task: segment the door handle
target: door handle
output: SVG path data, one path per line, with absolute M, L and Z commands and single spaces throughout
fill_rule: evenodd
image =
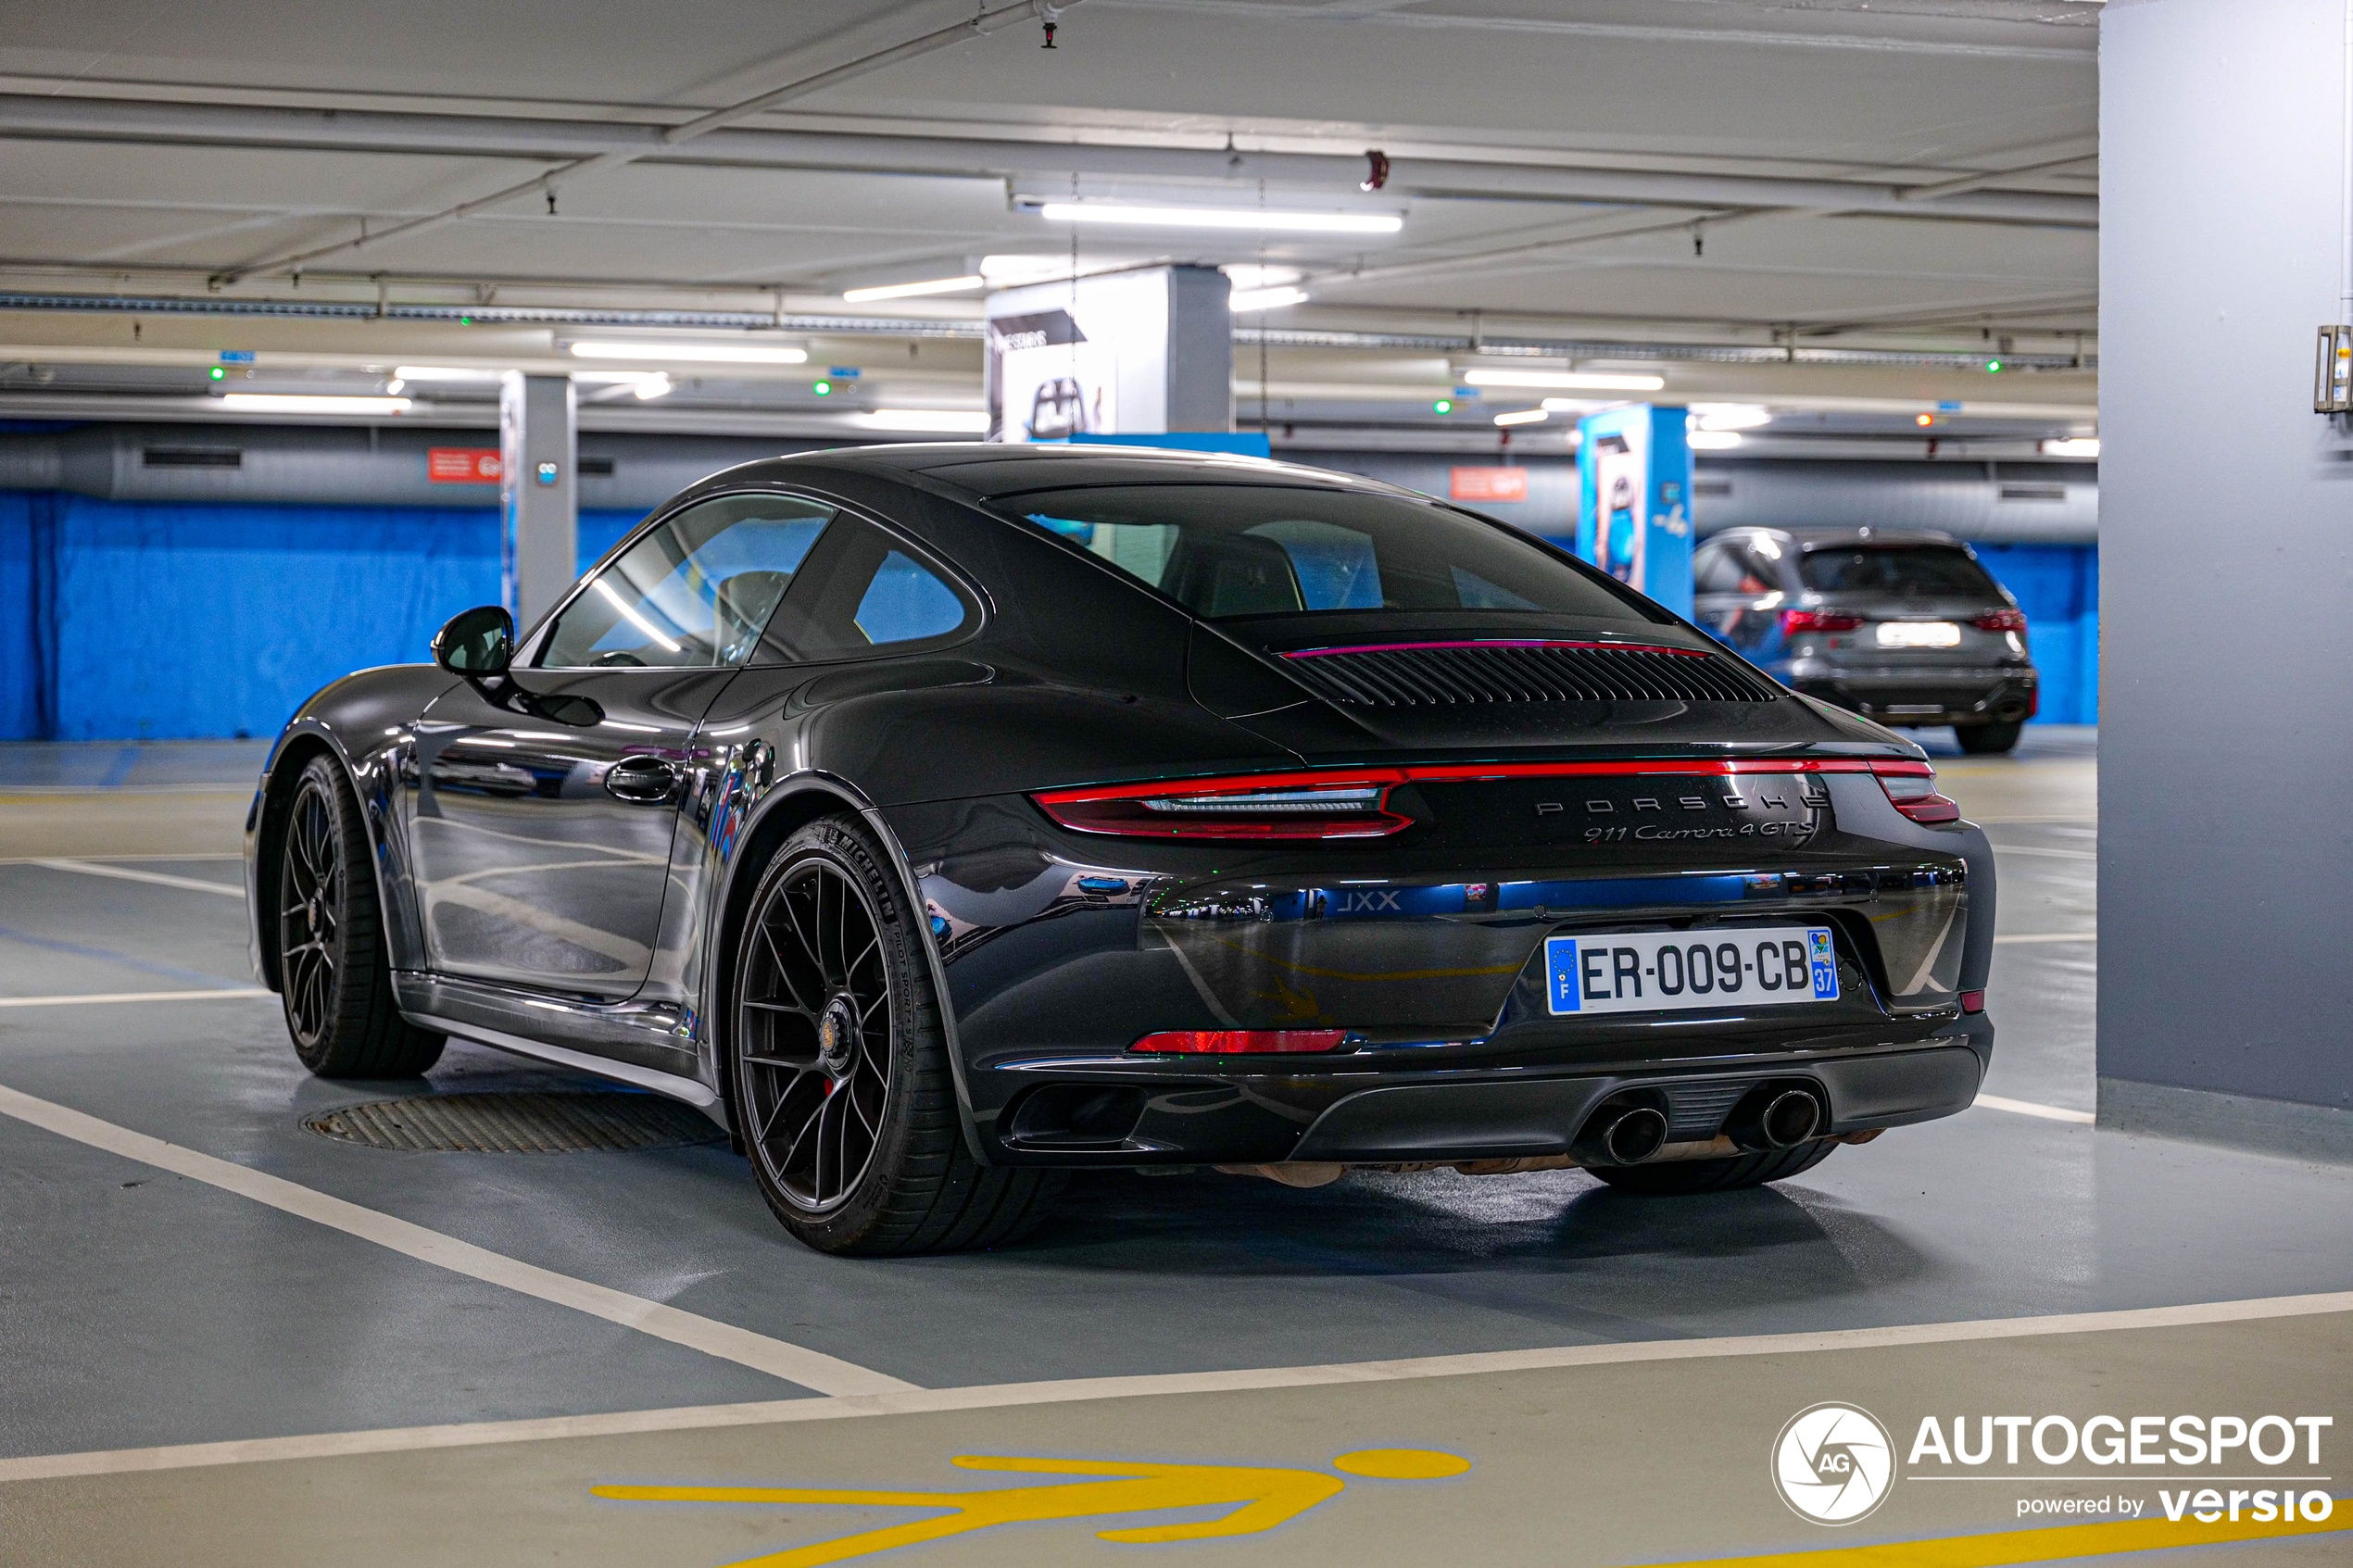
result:
M 619 759 L 607 771 L 603 781 L 606 791 L 616 798 L 635 804 L 663 804 L 672 798 L 677 788 L 681 773 L 676 764 L 657 757 L 635 755 Z

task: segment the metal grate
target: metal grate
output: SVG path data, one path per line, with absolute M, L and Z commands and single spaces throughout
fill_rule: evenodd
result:
M 717 1140 L 725 1135 L 711 1121 L 684 1104 L 656 1095 L 612 1092 L 550 1093 L 530 1092 L 425 1096 L 346 1107 L 306 1119 L 305 1128 L 325 1136 L 384 1150 L 553 1153 L 592 1150 L 627 1151 L 681 1147 Z
M 1310 650 L 1284 655 L 1290 670 L 1322 695 L 1337 702 L 1383 708 L 1480 704 L 1566 702 L 1767 702 L 1780 695 L 1777 688 L 1726 659 L 1708 654 L 1653 648 L 1532 642 L 1409 645 Z

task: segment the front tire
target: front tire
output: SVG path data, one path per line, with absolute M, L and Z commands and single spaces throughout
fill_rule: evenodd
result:
M 974 1160 L 963 1135 L 941 1016 L 920 934 L 877 846 L 853 818 L 830 816 L 801 828 L 779 848 L 758 884 L 738 941 L 729 1045 L 737 1126 L 763 1199 L 793 1236 L 818 1251 L 853 1255 L 907 1254 L 990 1247 L 1018 1239 L 1038 1224 L 1058 1184 L 1052 1172 L 985 1168 Z
M 297 778 L 279 843 L 277 921 L 279 985 L 288 1030 L 298 1057 L 313 1074 L 327 1079 L 393 1079 L 420 1076 L 435 1064 L 444 1049 L 444 1036 L 413 1027 L 400 1015 L 394 999 L 388 953 L 372 875 L 371 844 L 356 800 L 335 759 L 323 755 L 311 759 Z
M 1618 1167 L 1588 1167 L 1590 1173 L 1620 1192 L 1647 1197 L 1681 1196 L 1741 1189 L 1792 1177 L 1818 1165 L 1837 1146 L 1834 1140 L 1818 1139 L 1787 1148 L 1712 1160 L 1673 1160 Z
M 2012 751 L 2020 740 L 2023 725 L 2022 721 L 1955 726 L 1956 738 L 1963 752 L 1973 755 L 2001 754 Z

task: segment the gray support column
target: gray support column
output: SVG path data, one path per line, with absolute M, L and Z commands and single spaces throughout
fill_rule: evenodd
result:
M 2100 1124 L 2269 1148 L 2309 1158 L 2353 1160 L 2353 844 L 2344 779 L 2353 754 L 2353 426 L 2312 410 L 2316 329 L 2347 320 L 2347 63 L 2343 0 L 2171 0 L 2108 9 L 2101 19 L 2102 586 L 2098 1069 Z
M 1217 269 L 1178 265 L 1168 270 L 1167 355 L 1164 432 L 1231 433 L 1234 419 L 1232 321 L 1229 282 Z
M 556 603 L 578 575 L 577 552 L 575 399 L 571 378 L 510 371 L 503 378 L 500 401 L 502 542 L 502 600 L 526 629 Z

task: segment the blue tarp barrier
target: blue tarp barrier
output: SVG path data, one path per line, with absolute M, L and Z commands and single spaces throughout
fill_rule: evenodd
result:
M 2028 618 L 2031 650 L 2041 677 L 2040 723 L 2095 724 L 2098 721 L 2098 551 L 2094 544 L 1981 544 L 1973 546 L 1981 561 L 2014 596 Z

